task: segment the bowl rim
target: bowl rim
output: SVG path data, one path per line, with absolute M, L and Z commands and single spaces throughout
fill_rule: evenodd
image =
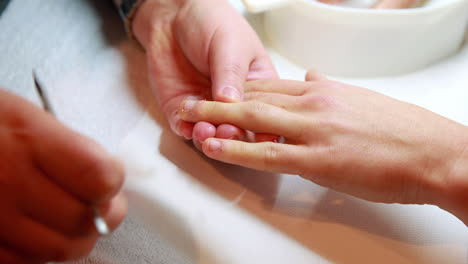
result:
M 353 8 L 336 5 L 329 4 L 320 2 L 316 0 L 290 0 L 296 4 L 304 4 L 308 7 L 320 8 L 324 11 L 343 12 L 350 14 L 354 14 L 377 15 L 381 16 L 384 15 L 396 15 L 394 14 L 403 15 L 420 15 L 433 12 L 439 10 L 450 8 L 454 5 L 460 4 L 468 2 L 468 0 L 446 0 L 441 3 L 437 5 L 429 6 L 425 6 L 412 8 L 402 9 L 380 9 L 358 8 Z

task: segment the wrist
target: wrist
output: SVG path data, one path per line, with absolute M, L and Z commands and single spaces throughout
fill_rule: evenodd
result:
M 131 26 L 132 32 L 138 42 L 146 49 L 149 41 L 150 35 L 152 28 L 153 20 L 156 15 L 157 8 L 158 4 L 157 1 L 151 0 L 145 0 L 136 12 Z
M 437 193 L 433 194 L 435 196 L 433 204 L 434 204 L 456 216 L 468 226 L 468 127 L 463 127 L 459 130 L 461 131 L 458 137 L 454 137 L 455 145 L 454 143 L 453 151 L 454 155 L 448 158 L 446 163 L 447 165 L 446 174 L 439 183 L 437 187 Z

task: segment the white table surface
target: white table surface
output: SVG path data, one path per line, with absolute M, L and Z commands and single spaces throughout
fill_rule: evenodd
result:
M 14 0 L 0 19 L 0 86 L 37 102 L 31 77 L 31 69 L 36 68 L 51 96 L 60 120 L 95 139 L 120 158 L 127 168 L 128 179 L 125 187 L 130 199 L 130 213 L 123 225 L 112 236 L 102 239 L 90 257 L 73 263 L 353 263 L 468 263 L 468 233 L 466 227 L 455 217 L 433 206 L 386 205 L 367 202 L 323 188 L 295 176 L 263 173 L 207 160 L 189 145 L 172 134 L 163 117 L 158 111 L 146 81 L 144 54 L 128 41 L 122 31 L 122 25 L 110 4 L 103 1 L 69 0 Z M 468 124 L 468 44 L 458 54 L 424 70 L 403 76 L 373 79 L 341 79 L 344 81 L 369 88 L 399 99 L 417 104 L 462 123 Z M 271 50 L 272 57 L 281 77 L 301 80 L 306 72 Z M 261 16 L 248 18 L 262 36 Z M 242 11 L 242 5 L 238 0 L 232 2 Z

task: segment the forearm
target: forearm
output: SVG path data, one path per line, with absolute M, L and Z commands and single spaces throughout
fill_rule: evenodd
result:
M 157 19 L 168 20 L 168 18 L 164 18 L 157 14 L 159 11 L 161 15 L 162 14 L 161 10 L 162 2 L 167 2 L 167 0 L 146 0 L 137 11 L 134 18 L 132 22 L 132 33 L 141 45 L 146 49 L 151 35 L 152 35 L 153 24 L 157 23 Z
M 158 9 L 160 12 L 166 6 L 173 6 L 177 5 L 181 2 L 187 0 L 112 0 L 125 24 L 126 30 L 129 35 L 139 41 L 141 45 L 145 48 L 147 42 L 148 36 L 146 36 L 149 31 L 151 22 L 155 20 L 163 18 L 157 14 Z M 139 22 L 134 23 L 135 19 Z

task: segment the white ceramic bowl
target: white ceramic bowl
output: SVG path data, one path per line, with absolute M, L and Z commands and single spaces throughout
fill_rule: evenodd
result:
M 420 8 L 393 10 L 378 10 L 362 8 L 353 8 L 323 4 L 313 0 L 244 0 L 248 10 L 254 12 L 266 9 L 264 20 L 265 30 L 273 48 L 292 61 L 306 68 L 313 68 L 330 75 L 357 77 L 369 77 L 402 74 L 417 70 L 430 64 L 438 61 L 456 52 L 463 42 L 468 22 L 468 0 L 429 0 L 428 4 Z

